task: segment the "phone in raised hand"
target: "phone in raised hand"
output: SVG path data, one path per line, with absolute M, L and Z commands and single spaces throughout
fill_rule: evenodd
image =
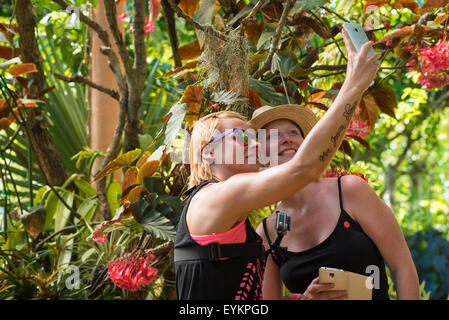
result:
M 349 37 L 357 52 L 359 52 L 364 43 L 369 42 L 369 40 L 361 25 L 356 23 L 344 23 L 343 26 Z M 371 48 L 370 48 L 367 54 L 368 57 L 375 53 L 373 49 Z

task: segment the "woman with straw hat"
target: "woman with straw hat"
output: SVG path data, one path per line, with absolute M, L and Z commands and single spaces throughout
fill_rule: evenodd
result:
M 378 197 L 365 180 L 354 174 L 336 178 L 323 178 L 311 183 L 282 200 L 274 213 L 260 224 L 257 231 L 264 241 L 265 246 L 271 253 L 267 260 L 263 285 L 263 295 L 265 299 L 282 299 L 282 283 L 292 292 L 297 293 L 283 297 L 288 299 L 293 297 L 307 299 L 347 299 L 347 291 L 329 291 L 333 285 L 318 282 L 319 267 L 329 267 L 366 275 L 371 275 L 374 279 L 372 299 L 388 299 L 388 284 L 385 268 L 386 261 L 395 281 L 399 299 L 419 299 L 419 286 L 417 274 L 411 255 L 399 226 L 390 208 Z M 283 165 L 293 159 L 297 153 L 302 151 L 302 143 L 318 120 L 308 108 L 297 105 L 258 108 L 254 113 L 250 123 L 253 128 L 273 131 L 265 140 L 268 153 L 276 152 L 279 164 Z M 279 238 L 276 228 L 276 218 L 282 211 L 290 220 L 290 230 Z
M 204 117 L 196 122 L 192 131 L 190 145 L 190 159 L 191 174 L 189 183 L 192 188 L 187 193 L 184 209 L 178 224 L 175 242 L 175 263 L 177 294 L 179 299 L 258 299 L 262 297 L 261 285 L 264 261 L 261 240 L 249 223 L 247 217 L 252 210 L 270 205 L 288 197 L 318 178 L 326 168 L 341 143 L 344 134 L 336 134 L 346 130 L 355 109 L 363 93 L 369 86 L 379 67 L 374 63 L 381 55 L 375 54 L 367 57 L 367 52 L 372 46 L 372 42 L 365 44 L 357 54 L 347 35 L 342 34 L 348 51 L 348 61 L 346 78 L 339 94 L 330 108 L 304 140 L 302 150 L 296 153 L 290 161 L 275 167 L 259 172 L 259 164 L 254 159 L 260 144 L 247 131 L 249 126 L 240 115 L 233 112 L 217 112 Z

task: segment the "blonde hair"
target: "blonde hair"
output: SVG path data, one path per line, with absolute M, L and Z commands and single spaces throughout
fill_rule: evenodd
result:
M 189 182 L 189 188 L 199 184 L 200 182 L 213 178 L 209 162 L 202 158 L 202 149 L 213 139 L 217 132 L 222 132 L 224 129 L 220 120 L 220 119 L 231 118 L 236 118 L 247 122 L 247 119 L 242 115 L 236 112 L 230 111 L 220 111 L 208 115 L 200 119 L 194 124 L 190 139 L 189 155 L 189 159 L 191 171 Z

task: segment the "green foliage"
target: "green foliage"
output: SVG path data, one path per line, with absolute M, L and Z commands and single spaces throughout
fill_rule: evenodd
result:
M 447 276 L 447 271 L 449 268 L 449 242 L 447 237 L 440 232 L 430 229 L 419 231 L 414 234 L 407 236 L 407 241 L 417 268 L 417 270 L 421 280 L 425 281 L 425 289 L 431 293 L 430 297 L 433 299 L 446 299 L 449 291 L 449 280 Z
M 391 274 L 388 268 L 386 268 L 386 272 L 388 281 L 389 288 L 388 291 L 389 299 L 392 300 L 397 300 L 397 293 L 395 289 L 393 281 L 391 277 Z M 429 300 L 430 298 L 431 293 L 430 291 L 426 291 L 426 281 L 424 280 L 420 283 L 419 290 L 419 300 Z
M 135 294 L 127 293 L 115 287 L 107 276 L 107 263 L 145 244 L 146 251 L 173 240 L 182 205 L 178 196 L 185 190 L 187 173 L 183 166 L 169 161 L 168 153 L 177 145 L 183 145 L 182 129 L 190 130 L 192 124 L 199 116 L 215 111 L 214 104 L 220 109 L 236 108 L 240 103 L 249 105 L 248 114 L 259 104 L 277 105 L 290 102 L 309 105 L 320 116 L 331 103 L 344 76 L 343 71 L 322 70 L 316 66 L 344 65 L 346 53 L 336 26 L 347 20 L 363 24 L 374 17 L 376 30 L 369 35 L 377 40 L 389 33 L 384 24 L 388 21 L 393 32 L 412 24 L 420 15 L 412 10 L 384 5 L 369 13 L 363 13 L 365 2 L 345 0 L 339 1 L 297 1 L 291 15 L 301 7 L 308 19 L 305 23 L 283 26 L 278 48 L 268 71 L 260 77 L 247 80 L 252 95 L 244 97 L 236 93 L 240 88 L 215 88 L 213 81 L 200 88 L 199 74 L 209 68 L 199 63 L 198 57 L 205 48 L 186 50 L 196 58 L 187 58 L 180 48 L 180 55 L 185 65 L 171 73 L 173 51 L 170 45 L 166 20 L 161 15 L 155 22 L 155 30 L 146 38 L 147 52 L 147 74 L 140 117 L 141 130 L 139 140 L 142 152 L 149 151 L 144 160 L 161 161 L 153 172 L 139 173 L 143 165 L 131 161 L 113 170 L 124 170 L 130 184 L 120 183 L 107 174 L 107 205 L 116 216 L 105 230 L 107 237 L 103 245 L 89 238 L 100 225 L 98 214 L 100 205 L 95 187 L 91 183 L 93 162 L 105 154 L 89 149 L 86 134 L 88 104 L 85 85 L 60 81 L 53 74 L 89 76 L 89 65 L 85 58 L 88 47 L 88 29 L 83 23 L 77 30 L 64 28 L 69 15 L 52 1 L 33 0 L 38 24 L 37 36 L 44 64 L 47 87 L 55 87 L 45 95 L 45 119 L 70 176 L 63 186 L 51 188 L 44 183 L 41 172 L 29 153 L 29 146 L 16 123 L 0 133 L 1 219 L 3 228 L 0 237 L 0 299 L 88 299 L 159 298 L 170 285 L 170 277 L 164 272 L 170 268 L 166 252 L 158 258 L 159 277 L 152 285 Z M 408 61 L 398 54 L 406 39 L 428 45 L 442 35 L 416 31 L 392 42 L 396 47 L 388 48 L 384 41 L 378 41 L 378 49 L 389 50 L 376 83 L 363 98 L 364 111 L 373 117 L 373 128 L 365 140 L 346 139 L 347 148 L 335 157 L 333 164 L 364 172 L 372 186 L 394 211 L 407 239 L 420 276 L 422 298 L 440 298 L 449 292 L 449 285 L 444 273 L 448 266 L 449 209 L 448 156 L 446 142 L 449 136 L 447 89 L 429 92 L 417 85 L 418 72 L 408 72 L 404 65 Z M 266 60 L 281 15 L 267 4 L 256 13 L 253 21 L 245 28 L 250 74 L 254 73 Z M 212 25 L 218 29 L 235 27 L 250 11 L 255 2 L 220 1 L 218 11 L 214 12 L 212 6 L 200 7 L 192 18 L 199 23 Z M 195 28 L 184 20 L 177 18 L 175 24 L 180 46 L 194 43 L 198 38 Z M 126 45 L 130 53 L 133 43 L 131 28 L 131 0 L 124 5 L 127 13 L 124 23 Z M 78 289 L 66 289 L 71 277 L 70 266 L 79 267 L 81 283 Z M 0 23 L 14 22 L 12 5 L 0 6 Z M 272 207 L 251 212 L 250 221 L 254 226 L 271 213 Z M 96 5 L 96 1 L 77 0 L 71 2 L 85 12 Z M 14 86 L 18 95 L 24 89 L 10 77 L 9 84 Z M 186 94 L 188 87 L 201 91 L 200 97 Z M 18 47 L 18 38 L 14 36 L 11 45 Z M 141 240 L 151 234 L 149 242 Z M 433 29 L 439 25 L 430 20 Z

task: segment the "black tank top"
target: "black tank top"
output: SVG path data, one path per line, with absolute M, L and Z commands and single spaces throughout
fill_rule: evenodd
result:
M 211 261 L 202 259 L 194 260 L 187 260 L 175 262 L 176 281 L 177 293 L 178 299 L 187 300 L 258 300 L 262 299 L 262 284 L 264 263 L 263 254 L 258 257 L 238 257 L 215 261 Z M 174 248 L 193 247 L 201 246 L 190 236 L 186 221 L 186 213 L 191 200 L 196 193 L 204 186 L 212 182 L 216 184 L 217 180 L 208 180 L 189 190 L 186 204 L 182 212 L 180 220 L 178 224 Z M 248 219 L 246 219 L 246 243 L 262 243 L 262 239 L 254 230 Z
M 280 248 L 272 245 L 266 227 L 266 218 L 263 222 L 265 234 L 272 250 L 276 250 L 277 254 L 279 258 L 277 263 L 280 269 L 281 279 L 290 292 L 295 293 L 304 293 L 307 288 L 314 278 L 318 277 L 318 271 L 320 267 L 328 267 L 337 268 L 365 275 L 370 275 L 374 277 L 373 300 L 388 300 L 388 284 L 383 257 L 374 243 L 366 234 L 358 223 L 354 221 L 348 213 L 343 208 L 340 177 L 338 179 L 339 199 L 341 212 L 336 226 L 332 233 L 322 242 L 316 246 L 307 250 L 299 252 L 291 252 L 281 244 Z M 377 275 L 379 281 L 376 282 Z

